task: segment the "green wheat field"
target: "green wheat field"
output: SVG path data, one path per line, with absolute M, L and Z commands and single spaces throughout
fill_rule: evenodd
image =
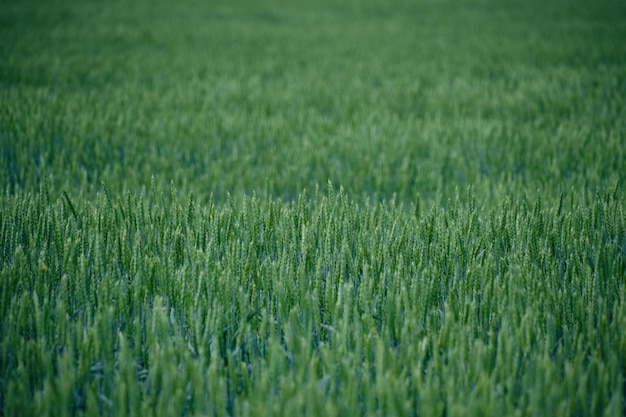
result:
M 180 0 L 0 1 L 0 416 L 626 416 L 626 3 L 622 0 Z

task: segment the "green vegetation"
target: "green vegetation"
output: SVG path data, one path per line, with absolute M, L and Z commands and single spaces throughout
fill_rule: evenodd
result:
M 0 1 L 0 416 L 23 415 L 330 416 L 625 415 L 626 411 L 626 199 L 626 4 L 621 1 L 456 0 L 234 1 Z

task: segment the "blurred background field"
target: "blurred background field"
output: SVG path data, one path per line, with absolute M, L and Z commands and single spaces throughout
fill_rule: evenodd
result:
M 491 199 L 503 191 L 583 194 L 614 185 L 626 171 L 625 139 L 626 55 L 626 6 L 620 1 L 579 2 L 459 1 L 225 2 L 192 0 L 180 2 L 6 2 L 0 15 L 0 101 L 1 185 L 10 191 L 35 189 L 45 171 L 55 190 L 66 190 L 70 196 L 93 196 L 103 182 L 110 190 L 135 193 L 147 187 L 153 175 L 158 186 L 168 191 L 171 181 L 183 196 L 193 191 L 198 199 L 255 193 L 292 199 L 300 192 L 332 181 L 354 199 L 388 199 L 395 195 L 403 201 L 454 196 L 455 190 L 473 186 L 480 201 Z

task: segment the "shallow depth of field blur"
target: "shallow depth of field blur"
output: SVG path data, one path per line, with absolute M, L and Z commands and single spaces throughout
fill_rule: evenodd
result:
M 0 1 L 0 416 L 29 415 L 331 416 L 624 415 L 626 411 L 626 61 L 626 3 L 619 1 L 424 0 L 204 1 Z

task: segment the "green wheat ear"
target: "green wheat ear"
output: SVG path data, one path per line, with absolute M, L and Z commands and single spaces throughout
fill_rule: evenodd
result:
M 69 209 L 70 209 L 71 213 L 75 219 L 75 220 L 80 222 L 80 220 L 76 211 L 69 197 L 65 191 L 63 191 L 63 194 L 65 198 L 65 202 L 66 202 Z

